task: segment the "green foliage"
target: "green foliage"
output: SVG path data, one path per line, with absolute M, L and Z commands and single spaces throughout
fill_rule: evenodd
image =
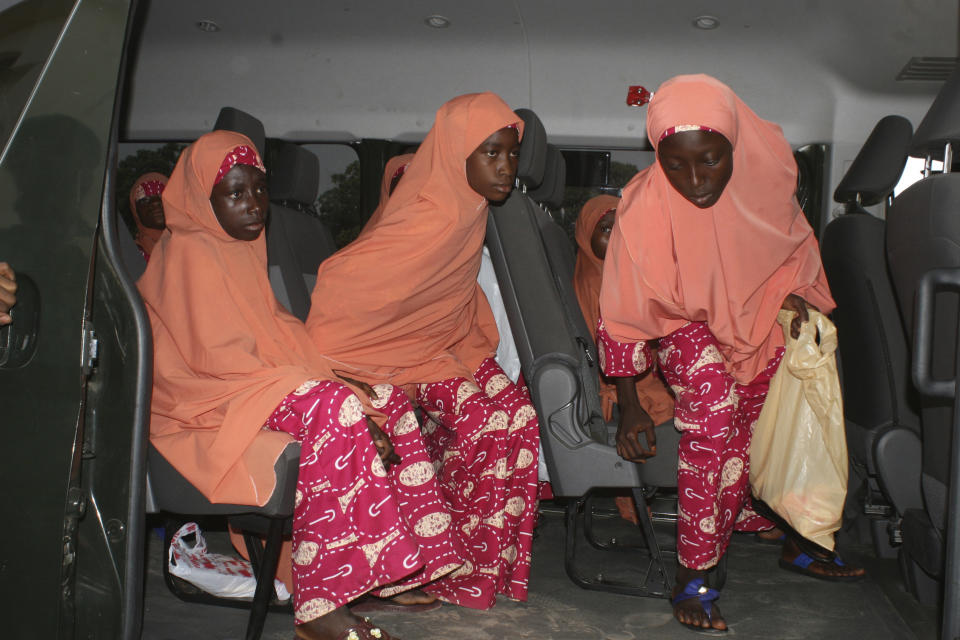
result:
M 185 143 L 170 142 L 157 149 L 141 149 L 135 154 L 129 155 L 118 163 L 115 195 L 119 214 L 132 234 L 136 235 L 136 226 L 129 205 L 129 193 L 137 179 L 142 175 L 149 172 L 157 172 L 170 176 L 182 150 L 186 147 Z
M 576 220 L 584 204 L 593 197 L 602 193 L 595 187 L 566 187 L 565 195 L 561 210 L 554 213 L 554 217 L 567 233 L 573 243 Z M 609 183 L 607 187 L 611 189 L 606 192 L 612 192 L 612 188 L 620 189 L 638 172 L 638 168 L 633 164 L 611 161 Z
M 352 161 L 342 173 L 332 175 L 333 186 L 319 196 L 316 206 L 319 217 L 332 233 L 338 248 L 342 248 L 358 236 L 363 226 L 363 218 L 361 210 L 361 178 L 359 161 Z

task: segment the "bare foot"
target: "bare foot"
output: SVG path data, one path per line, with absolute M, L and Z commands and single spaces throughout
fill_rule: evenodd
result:
M 711 603 L 711 609 L 709 615 L 705 609 L 699 598 L 694 596 L 677 602 L 673 605 L 674 615 L 678 621 L 686 626 L 713 629 L 721 632 L 727 630 L 727 626 L 715 602 Z M 676 579 L 677 583 L 673 591 L 673 599 L 680 595 L 692 580 L 705 579 L 706 571 L 693 570 L 680 566 L 677 570 Z
M 784 540 L 784 531 L 776 527 L 765 531 L 756 532 L 756 537 L 764 541 L 777 542 Z
M 388 599 L 393 603 L 404 606 L 411 606 L 429 604 L 437 601 L 437 597 L 422 590 L 418 589 L 411 589 L 400 593 Z
M 347 636 L 350 630 L 355 631 L 358 639 L 365 640 L 377 638 L 381 640 L 400 640 L 385 631 L 375 627 L 365 620 L 352 614 L 346 606 L 342 606 L 327 614 L 303 624 L 295 626 L 295 637 L 305 640 L 337 640 Z M 378 633 L 372 633 L 376 629 Z

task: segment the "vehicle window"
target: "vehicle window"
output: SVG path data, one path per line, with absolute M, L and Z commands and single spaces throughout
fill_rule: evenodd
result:
M 0 2 L 0 150 L 4 149 L 16 123 L 28 102 L 30 95 L 51 52 L 58 35 L 62 29 L 73 3 L 68 1 L 23 0 L 5 8 L 6 2 Z
M 331 232 L 338 248 L 343 247 L 357 237 L 363 225 L 361 180 L 360 165 L 356 151 L 347 144 L 307 144 L 303 147 L 318 155 L 320 170 L 320 180 L 319 193 L 315 208 L 318 215 Z

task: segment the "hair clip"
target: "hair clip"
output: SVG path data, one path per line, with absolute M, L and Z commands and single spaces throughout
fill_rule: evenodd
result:
M 634 106 L 638 107 L 643 106 L 650 102 L 653 96 L 653 92 L 651 92 L 642 86 L 639 85 L 629 86 L 626 102 L 627 106 Z

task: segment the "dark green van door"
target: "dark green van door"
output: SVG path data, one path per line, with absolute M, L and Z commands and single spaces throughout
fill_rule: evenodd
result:
M 4 442 L 0 449 L 0 604 L 4 638 L 139 638 L 142 600 L 143 457 L 149 362 L 145 320 L 127 278 L 114 259 L 116 242 L 111 187 L 119 81 L 131 0 L 26 0 L 0 3 L 0 260 L 10 263 L 17 273 L 19 292 L 11 326 L 0 329 L 0 420 Z

